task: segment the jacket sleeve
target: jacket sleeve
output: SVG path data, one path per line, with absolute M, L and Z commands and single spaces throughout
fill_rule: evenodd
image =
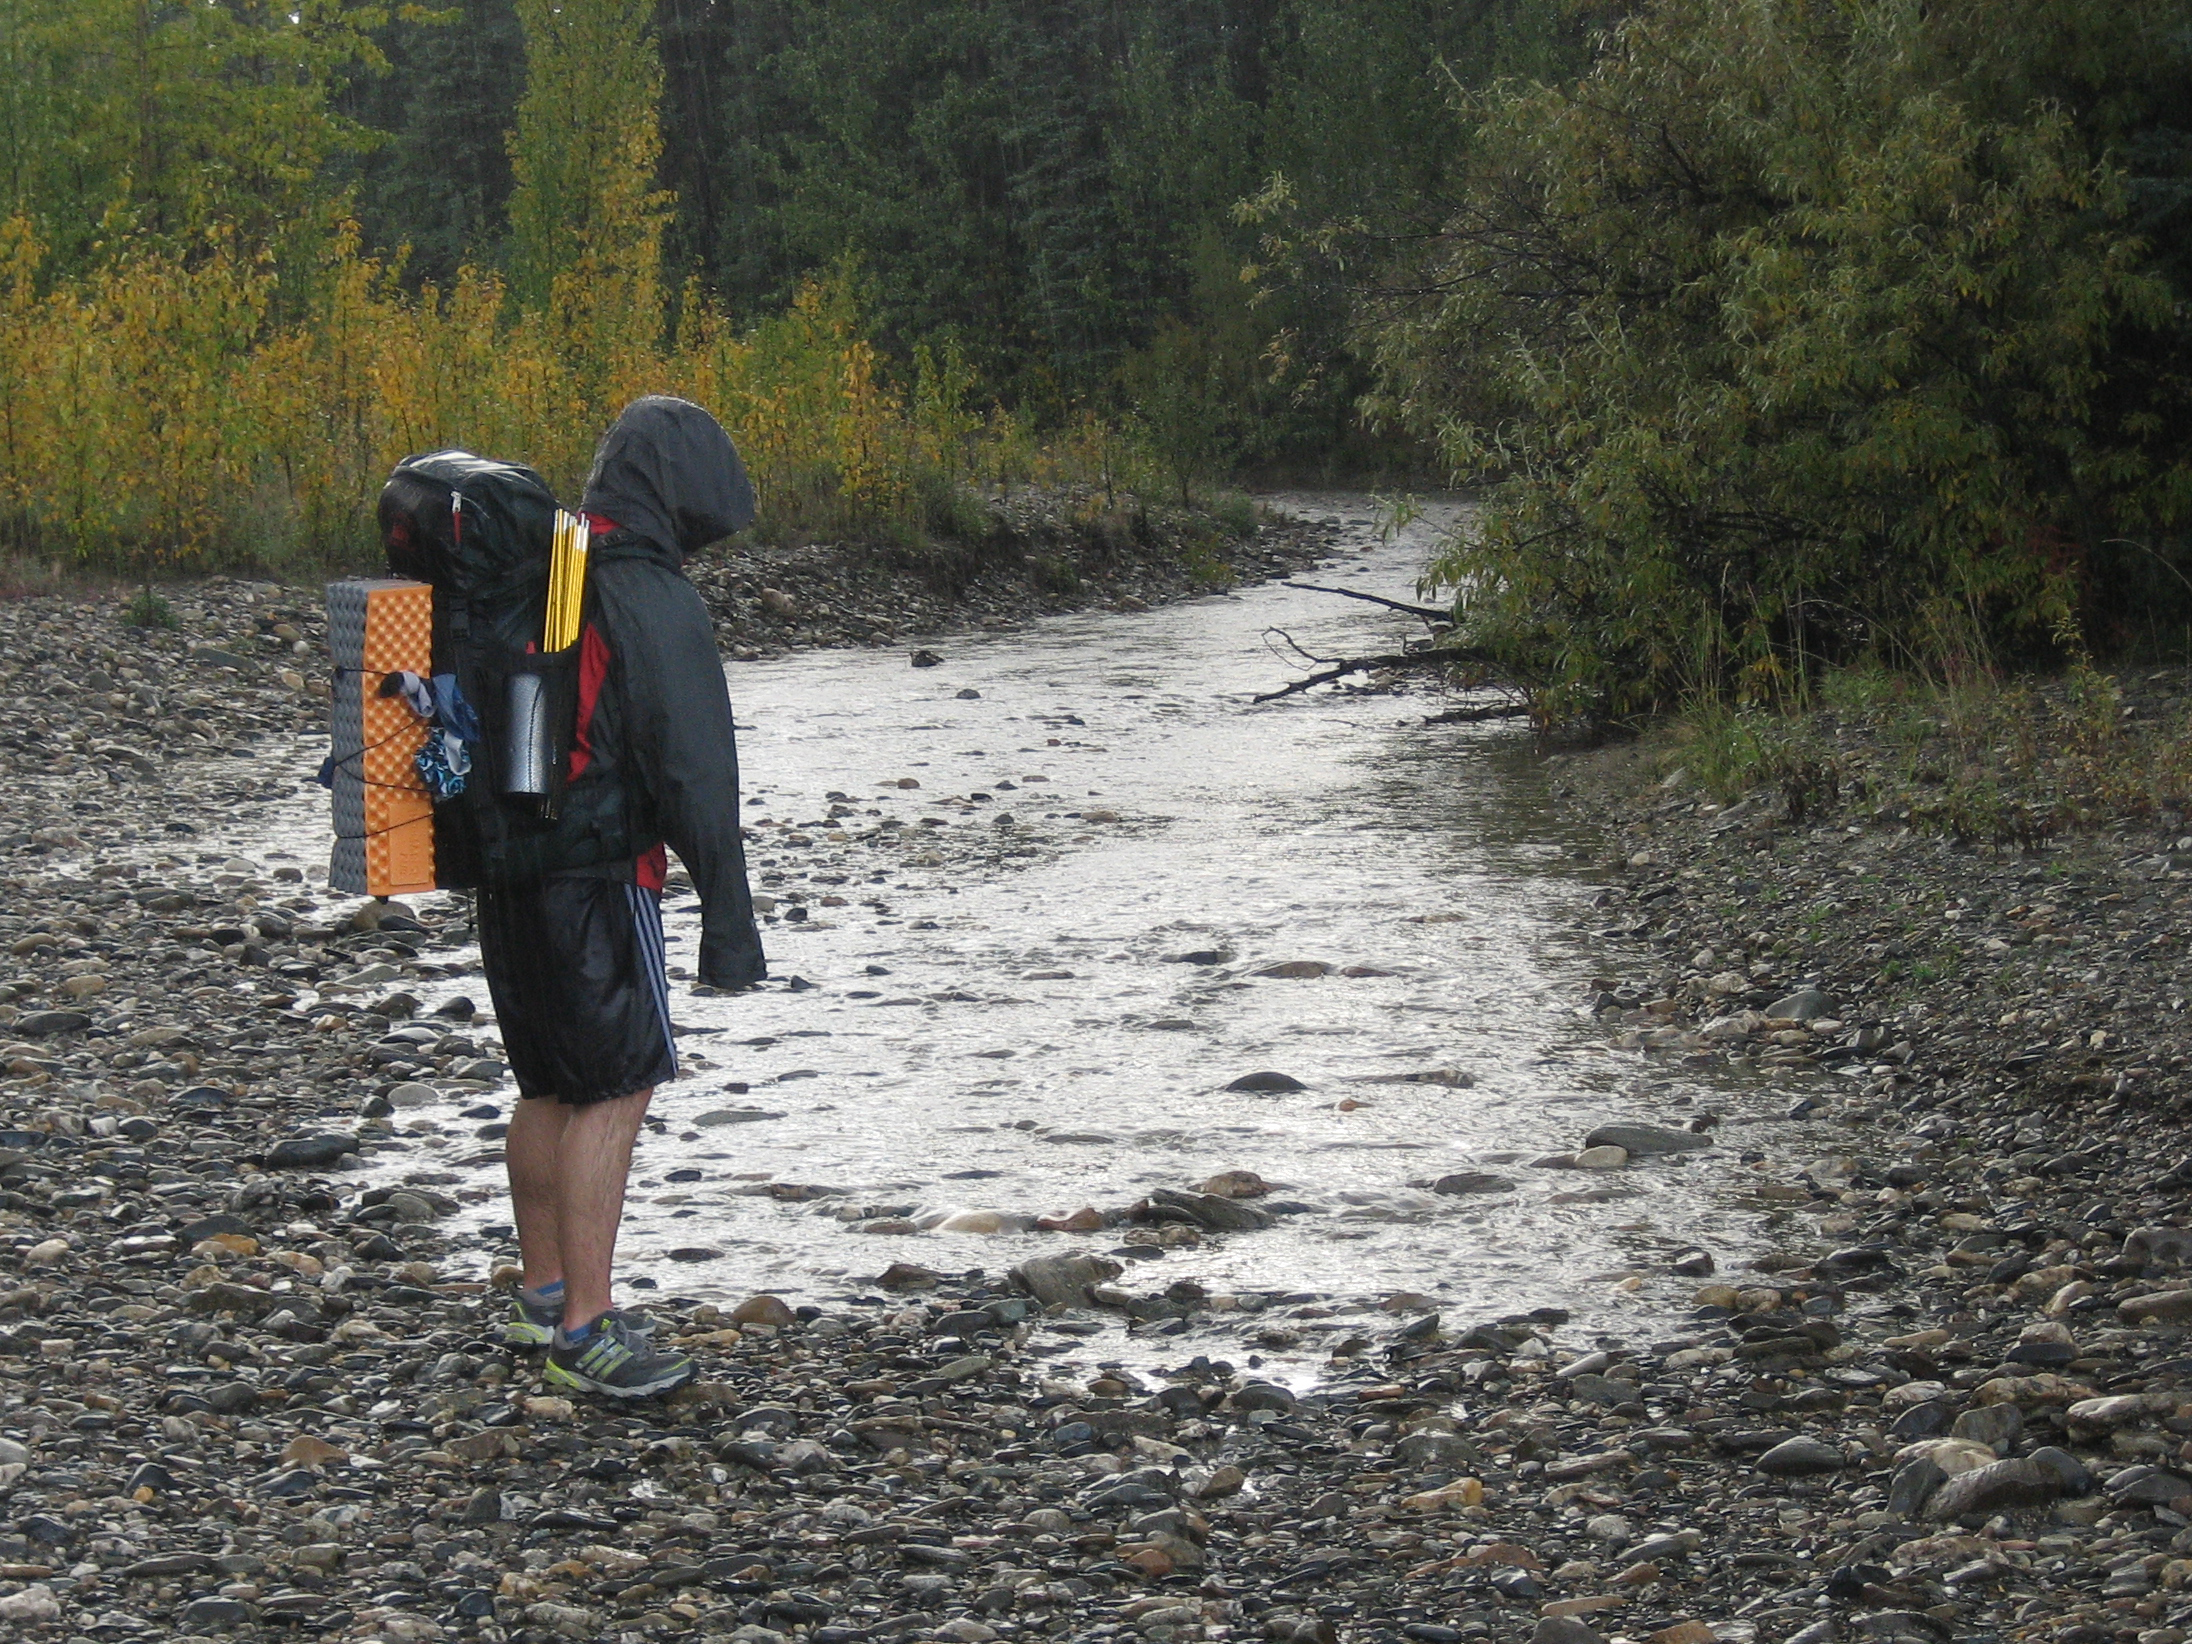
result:
M 701 982 L 720 987 L 746 987 L 766 977 L 766 963 L 754 916 L 739 818 L 738 774 L 731 706 L 711 623 L 700 596 L 682 576 L 658 566 L 620 566 L 601 578 L 602 602 L 611 621 L 630 753 L 630 778 L 646 797 L 654 822 L 689 872 L 703 905 L 703 931 L 697 969 Z

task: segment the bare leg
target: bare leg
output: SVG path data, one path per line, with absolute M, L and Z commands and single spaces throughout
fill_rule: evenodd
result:
M 567 1108 L 556 1163 L 556 1223 L 561 1275 L 566 1285 L 564 1328 L 588 1325 L 611 1307 L 610 1275 L 633 1146 L 652 1094 L 651 1088 L 620 1099 Z
M 523 1267 L 523 1285 L 536 1290 L 565 1276 L 559 1229 L 559 1152 L 569 1118 L 575 1110 L 551 1097 L 521 1098 L 515 1106 L 506 1139 L 506 1158 Z

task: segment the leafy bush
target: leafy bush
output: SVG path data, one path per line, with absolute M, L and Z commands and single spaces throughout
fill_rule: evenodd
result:
M 1379 316 L 1380 409 L 1437 440 L 1459 479 L 1487 485 L 1483 513 L 1436 561 L 1433 583 L 1453 591 L 1464 632 L 1541 685 L 1549 713 L 1625 716 L 1691 697 L 1778 705 L 1803 700 L 1821 667 L 1867 653 L 1953 675 L 2002 654 L 2077 651 L 2092 638 L 2113 538 L 2171 530 L 2183 518 L 2188 474 L 2177 302 L 2165 271 L 2139 236 L 2121 146 L 2078 108 L 2035 95 L 2049 74 L 2068 87 L 2059 5 L 1658 0 L 1612 30 L 1593 69 L 1574 85 L 1502 85 L 1462 110 L 1477 135 L 1462 205 L 1412 269 L 1411 296 Z M 2130 0 L 2128 23 L 2085 42 L 2126 86 L 2145 78 L 2180 4 Z
M 171 604 L 165 597 L 150 587 L 140 588 L 125 608 L 124 621 L 132 627 L 174 630 L 180 625 Z
M 675 341 L 621 347 L 608 367 L 595 363 L 596 316 L 580 286 L 547 311 L 512 314 L 499 278 L 469 270 L 453 290 L 410 294 L 346 237 L 332 247 L 311 308 L 287 322 L 273 317 L 274 276 L 217 239 L 195 258 L 145 248 L 101 271 L 40 287 L 40 246 L 21 220 L 0 226 L 0 514 L 20 549 L 146 570 L 238 561 L 299 568 L 357 560 L 373 545 L 373 502 L 387 469 L 405 454 L 456 444 L 533 461 L 563 493 L 576 493 L 600 431 L 623 402 L 643 392 L 677 392 L 709 406 L 732 432 L 757 480 L 765 534 L 967 531 L 982 517 L 968 490 L 998 443 L 965 404 L 973 383 L 953 352 L 924 353 L 908 390 L 886 378 L 849 276 L 806 285 L 785 314 L 740 330 L 691 296 Z M 1048 457 L 1038 450 L 1014 458 L 1032 475 Z

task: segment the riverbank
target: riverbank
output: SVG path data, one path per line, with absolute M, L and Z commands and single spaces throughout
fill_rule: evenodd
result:
M 727 654 L 749 661 L 796 648 L 835 645 L 877 646 L 969 628 L 1002 630 L 1035 617 L 1091 608 L 1133 611 L 1294 573 L 1331 551 L 1336 529 L 1235 497 L 1220 507 L 1190 510 L 1121 499 L 1108 505 L 1092 492 L 1033 490 L 993 506 L 988 534 L 979 540 L 866 543 L 745 544 L 697 559 L 688 571 L 713 612 Z
M 1758 1545 L 1734 1559 L 1768 1587 L 1733 1613 L 1805 1637 L 2132 1639 L 2177 1644 L 2192 1607 L 2192 1368 L 2182 1341 L 2192 1308 L 2184 1070 L 2192 1056 L 2185 947 L 2192 910 L 2192 863 L 2169 792 L 2183 677 L 2159 672 L 2125 687 L 2093 679 L 2011 688 L 1987 697 L 1829 709 L 1747 748 L 1750 778 L 1699 785 L 1716 749 L 1698 735 L 1554 757 L 1556 793 L 1576 812 L 1613 820 L 1593 931 L 1606 965 L 1583 1008 L 1620 1051 L 1741 1081 L 1778 1083 L 1818 1136 L 1807 1168 L 1759 1157 L 1760 1198 L 1778 1232 L 1766 1256 L 1701 1282 L 1692 1332 L 1719 1358 L 1725 1432 L 1694 1402 L 1684 1424 L 1723 1448 L 1763 1450 L 1737 1498 L 1767 1499 Z

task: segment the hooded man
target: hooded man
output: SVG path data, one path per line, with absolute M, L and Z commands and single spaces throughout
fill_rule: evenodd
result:
M 677 852 L 703 904 L 698 980 L 718 988 L 746 988 L 766 976 L 742 852 L 732 714 L 710 617 L 682 570 L 687 555 L 751 523 L 755 496 L 730 439 L 708 411 L 685 400 L 650 395 L 627 406 L 600 444 L 581 506 L 592 530 L 569 786 L 618 784 L 631 825 L 624 854 L 518 886 L 482 887 L 477 901 L 482 961 L 520 1093 L 505 1146 L 524 1271 L 505 1338 L 549 1348 L 545 1379 L 560 1386 L 628 1399 L 667 1393 L 693 1378 L 690 1358 L 652 1345 L 647 1322 L 614 1307 L 609 1278 L 633 1144 L 655 1087 L 676 1074 L 659 903 L 669 847 Z

